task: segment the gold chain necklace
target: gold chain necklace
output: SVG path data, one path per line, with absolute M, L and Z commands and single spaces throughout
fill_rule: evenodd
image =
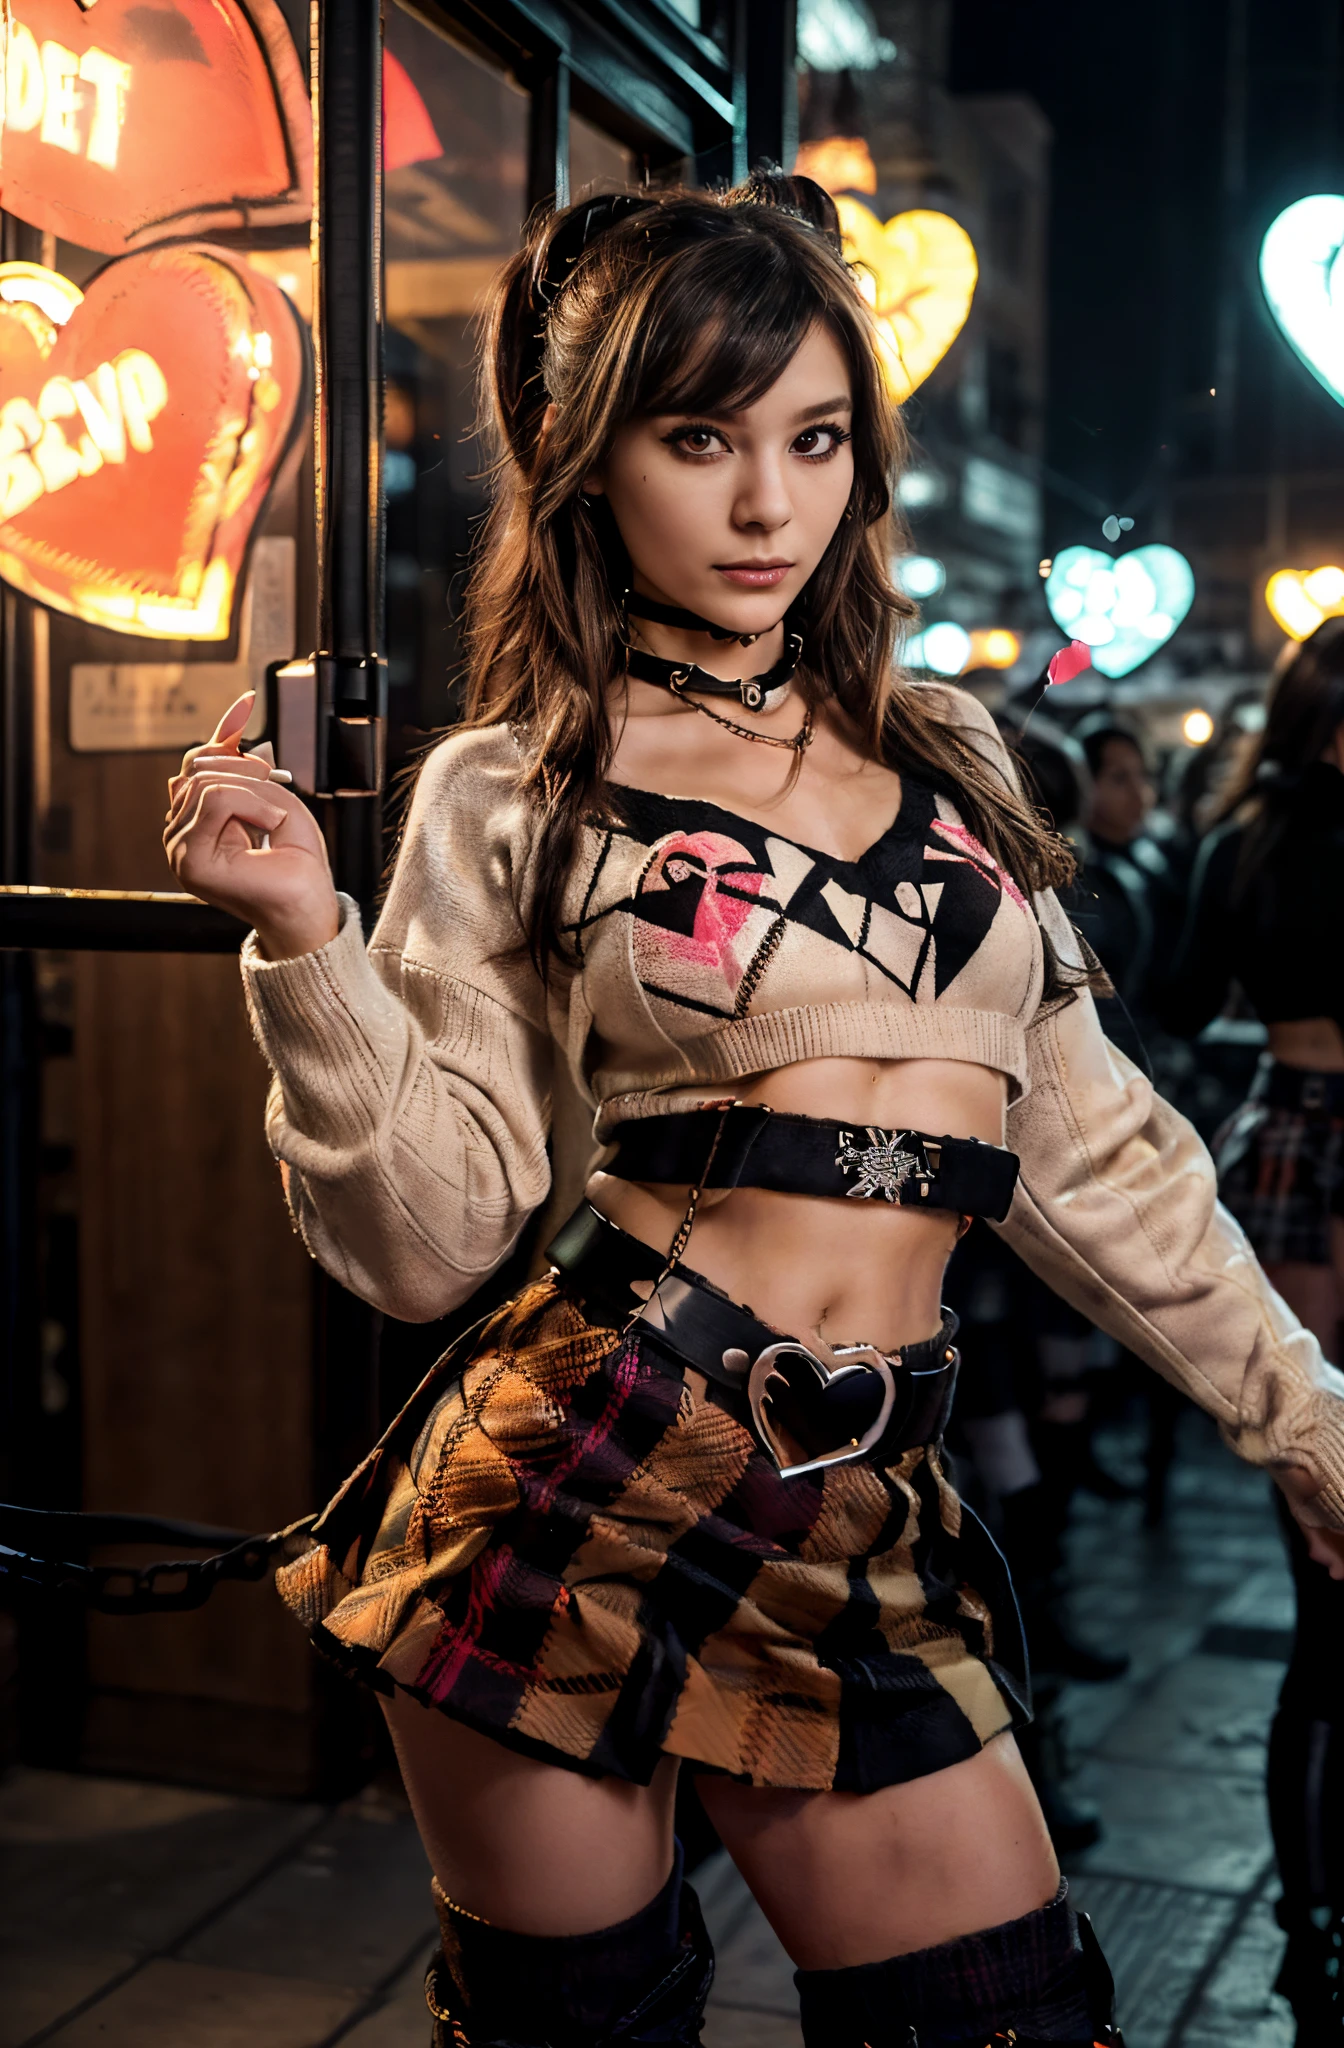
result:
M 673 695 L 690 709 L 705 716 L 724 729 L 751 742 L 769 745 L 800 754 L 810 746 L 814 737 L 813 715 L 810 707 L 805 709 L 803 722 L 797 734 L 788 739 L 742 726 L 686 695 L 680 686 L 688 679 L 686 670 L 672 674 L 668 686 Z

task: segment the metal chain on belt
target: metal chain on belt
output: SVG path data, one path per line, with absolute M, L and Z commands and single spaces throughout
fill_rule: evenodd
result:
M 227 1580 L 258 1581 L 264 1577 L 274 1556 L 310 1529 L 317 1516 L 309 1515 L 272 1534 L 253 1534 L 153 1516 L 38 1510 L 0 1502 L 0 1589 L 14 1596 L 61 1600 L 103 1613 L 121 1615 L 182 1611 L 201 1607 L 219 1583 Z M 92 1547 L 131 1543 L 212 1551 L 206 1558 L 161 1560 L 142 1566 L 123 1563 L 96 1566 L 66 1554 L 73 1549 L 87 1554 Z

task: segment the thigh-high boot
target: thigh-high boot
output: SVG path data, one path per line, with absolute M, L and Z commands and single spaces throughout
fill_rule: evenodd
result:
M 655 1899 L 634 1916 L 612 1927 L 573 1937 L 517 1935 L 461 1910 L 434 1884 L 442 1947 L 426 1978 L 426 1998 L 434 2018 L 433 2048 L 609 2048 L 676 2048 L 700 2042 L 704 2007 L 713 1977 L 713 1954 L 694 1891 L 683 1882 L 680 1848 L 671 1877 Z
M 1063 1884 L 1054 1903 L 1004 1925 L 872 1965 L 797 1973 L 805 2048 L 989 2048 L 1016 2043 L 1018 2048 L 1124 2048 L 1114 2020 L 1114 1992 L 1110 1972 L 1087 1918 L 1069 1909 Z

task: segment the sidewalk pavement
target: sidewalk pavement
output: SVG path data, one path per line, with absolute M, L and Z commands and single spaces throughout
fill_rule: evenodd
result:
M 420 1985 L 433 1939 L 427 1867 L 401 1794 L 376 1786 L 336 1808 L 243 1799 L 147 1784 L 19 1769 L 0 1785 L 0 2048 L 426 2048 L 429 2028 Z M 1144 1533 L 1138 1503 L 1083 1502 L 1074 1543 L 1083 1629 L 1131 1650 L 1132 1672 L 1117 1685 L 1072 1689 L 1066 1704 L 1085 1789 L 1103 1809 L 1106 1838 L 1072 1867 L 1074 1902 L 1091 1912 L 1116 1972 L 1127 2048 L 1292 2048 L 1288 2009 L 1269 1992 L 1281 1943 L 1270 1909 L 1276 1891 L 1262 1789 L 1266 1730 L 1292 1628 L 1292 1598 L 1265 1481 L 1223 1452 L 1200 1417 L 1185 1416 L 1168 1528 Z M 726 1858 L 717 1856 L 694 1876 L 720 1956 L 705 2048 L 800 2048 L 790 1965 Z

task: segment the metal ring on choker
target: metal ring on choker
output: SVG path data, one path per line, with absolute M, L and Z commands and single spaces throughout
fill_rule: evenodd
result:
M 748 711 L 770 713 L 783 703 L 793 682 L 803 652 L 803 634 L 787 631 L 783 655 L 769 670 L 752 677 L 726 680 L 713 675 L 694 662 L 677 662 L 629 645 L 628 628 L 625 635 L 626 664 L 629 675 L 680 695 L 689 692 L 710 697 L 734 698 Z M 686 608 L 666 604 L 627 589 L 622 598 L 623 615 L 628 614 L 684 630 L 704 632 L 719 640 L 738 639 L 744 646 L 753 644 L 761 634 L 739 634 L 718 626 Z

